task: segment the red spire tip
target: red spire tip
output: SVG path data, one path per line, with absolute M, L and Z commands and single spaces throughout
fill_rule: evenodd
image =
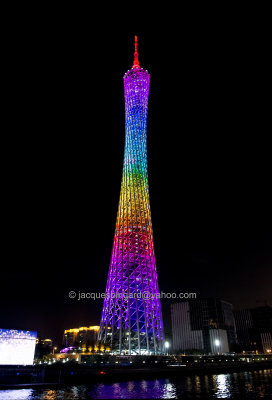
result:
M 135 42 L 134 47 L 135 45 L 134 59 L 133 68 L 140 68 L 138 57 L 138 53 L 137 49 L 138 43 L 137 37 L 135 34 Z

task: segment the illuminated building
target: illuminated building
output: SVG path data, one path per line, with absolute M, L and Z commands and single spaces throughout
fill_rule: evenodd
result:
M 233 312 L 231 303 L 218 299 L 211 298 L 209 299 L 198 299 L 171 304 L 172 335 L 173 341 L 173 352 L 194 351 L 194 350 L 202 352 L 215 354 L 218 353 L 225 353 L 234 349 L 237 344 L 236 330 Z
M 137 42 L 137 37 L 135 37 L 134 65 L 124 76 L 125 112 L 125 148 L 119 205 L 112 253 L 107 282 L 99 334 L 100 343 L 111 348 L 112 353 L 127 354 L 157 354 L 162 351 L 163 335 L 163 326 L 156 266 L 155 259 L 148 184 L 147 159 L 147 119 L 150 76 L 148 72 L 140 67 L 138 59 Z
M 33 363 L 36 341 L 37 333 L 32 331 L 28 331 L 5 329 L 0 329 L 0 365 L 32 365 Z
M 73 329 L 69 329 L 64 331 L 64 335 L 63 342 L 66 348 L 76 348 L 80 350 L 87 351 L 92 351 L 96 349 L 96 345 L 98 336 L 99 326 L 91 326 L 87 327 L 82 327 Z

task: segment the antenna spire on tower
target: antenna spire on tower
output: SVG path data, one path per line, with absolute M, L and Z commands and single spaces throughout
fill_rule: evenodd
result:
M 135 36 L 135 45 L 134 43 L 135 47 L 134 58 L 133 68 L 140 68 L 138 57 L 138 53 L 137 49 L 138 43 L 137 36 Z

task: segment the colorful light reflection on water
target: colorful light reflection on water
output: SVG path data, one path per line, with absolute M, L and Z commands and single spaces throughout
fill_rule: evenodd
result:
M 272 370 L 268 369 L 262 371 L 246 372 L 212 375 L 198 375 L 176 379 L 147 380 L 123 382 L 110 384 L 83 385 L 75 386 L 68 386 L 63 389 L 52 390 L 52 389 L 37 390 L 31 389 L 9 390 L 4 390 L 0 391 L 0 400 L 35 400 L 39 399 L 48 400 L 57 400 L 61 399 L 70 400 L 99 399 L 143 399 L 147 398 L 154 399 L 172 399 L 177 398 L 188 399 L 235 398 L 239 399 L 246 398 L 251 399 L 268 398 L 272 398 Z

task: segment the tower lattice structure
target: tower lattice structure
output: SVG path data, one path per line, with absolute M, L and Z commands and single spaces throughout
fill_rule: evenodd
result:
M 149 73 L 139 66 L 137 46 L 137 37 L 135 37 L 135 50 L 133 67 L 124 76 L 125 112 L 125 127 L 126 131 L 125 148 L 119 205 L 113 247 L 106 289 L 98 340 L 103 345 L 110 348 L 112 352 L 122 354 L 158 354 L 162 352 L 163 336 L 163 326 L 157 274 L 155 259 L 149 195 L 147 163 L 147 120 L 150 77 Z

